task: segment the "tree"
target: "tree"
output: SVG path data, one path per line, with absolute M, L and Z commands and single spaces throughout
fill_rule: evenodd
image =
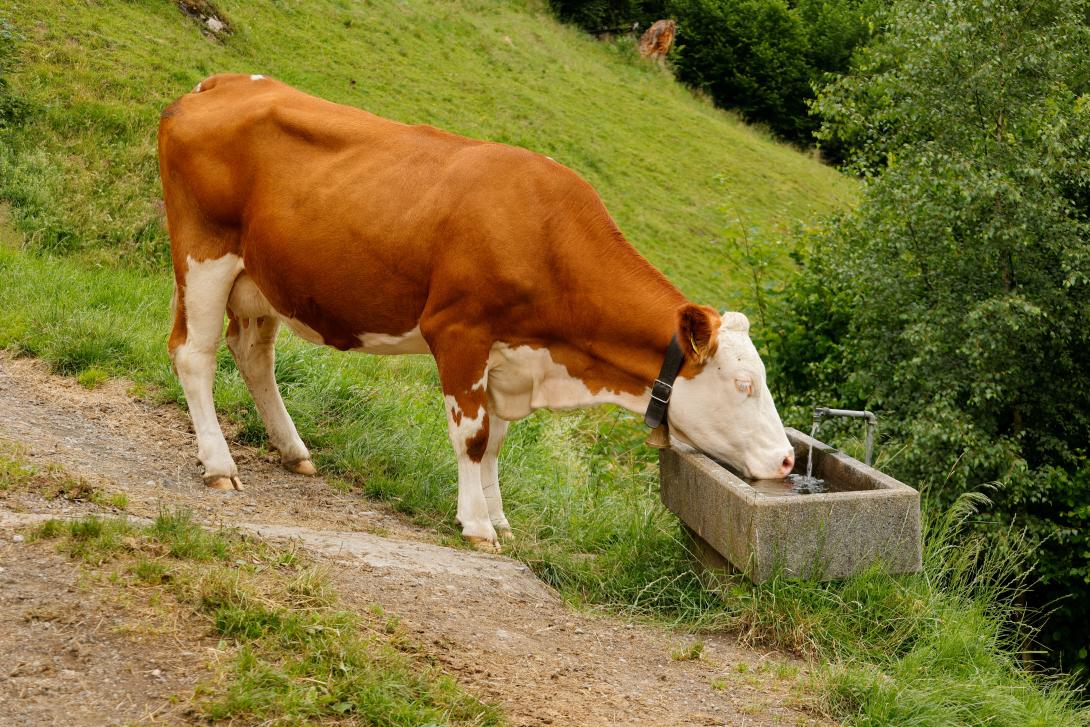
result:
M 903 451 L 889 466 L 906 482 L 930 483 L 941 502 L 949 502 L 961 492 L 997 481 L 994 522 L 1017 522 L 1034 538 L 1040 583 L 1033 593 L 1034 605 L 1044 607 L 1059 594 L 1067 595 L 1040 636 L 1071 666 L 1086 659 L 1090 590 L 1090 219 L 1090 53 L 1086 0 L 901 0 L 879 19 L 885 32 L 856 57 L 852 72 L 819 92 L 815 107 L 824 121 L 819 137 L 839 144 L 866 183 L 862 204 L 835 224 L 807 260 L 802 280 L 783 302 L 785 335 L 771 345 L 776 356 L 822 374 L 825 390 L 835 389 L 849 403 L 883 410 L 886 431 Z M 816 288 L 833 316 L 849 315 L 835 342 L 823 342 L 824 357 L 810 355 L 792 312 L 792 294 L 811 318 Z M 998 546 L 1006 531 L 1001 524 L 992 531 Z
M 550 0 L 550 4 L 554 11 L 562 20 L 577 24 L 590 32 L 633 27 L 633 23 L 639 23 L 640 29 L 646 29 L 651 23 L 666 16 L 666 0 Z
M 721 107 L 740 109 L 748 120 L 764 123 L 784 137 L 798 141 L 807 141 L 815 126 L 807 111 L 812 71 L 808 63 L 809 41 L 802 19 L 782 0 L 739 0 L 735 3 L 716 0 L 676 0 L 672 5 L 679 17 L 677 71 L 680 80 L 708 92 Z
M 855 48 L 869 37 L 872 30 L 869 20 L 880 0 L 549 0 L 559 18 L 579 24 L 589 31 L 627 27 L 638 21 L 643 29 L 659 18 L 672 17 L 678 21 L 678 41 L 672 57 L 679 79 L 708 93 L 720 107 L 739 110 L 747 120 L 762 123 L 783 138 L 804 145 L 812 144 L 818 122 L 810 116 L 808 104 L 813 98 L 813 86 L 828 74 L 846 71 Z

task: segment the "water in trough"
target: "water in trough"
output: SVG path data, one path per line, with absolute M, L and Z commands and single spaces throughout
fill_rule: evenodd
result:
M 820 427 L 820 422 L 815 421 L 810 432 L 811 441 L 806 462 L 805 474 L 798 472 L 779 479 L 744 480 L 762 496 L 778 497 L 856 491 L 871 488 L 820 477 L 814 475 L 813 443 Z

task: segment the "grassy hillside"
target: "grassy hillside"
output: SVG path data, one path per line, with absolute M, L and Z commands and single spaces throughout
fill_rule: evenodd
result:
M 833 171 L 743 125 L 678 87 L 666 73 L 639 61 L 628 45 L 603 45 L 553 21 L 539 2 L 348 2 L 344 0 L 219 1 L 234 31 L 221 42 L 209 38 L 170 1 L 72 3 L 57 1 L 12 4 L 6 15 L 21 39 L 12 90 L 24 106 L 25 121 L 9 140 L 15 151 L 0 156 L 0 194 L 15 203 L 16 220 L 36 244 L 52 250 L 119 248 L 143 258 L 161 253 L 166 243 L 158 219 L 154 136 L 159 110 L 206 75 L 224 70 L 269 74 L 320 96 L 410 123 L 430 123 L 462 134 L 520 145 L 550 155 L 581 173 L 597 187 L 631 241 L 691 296 L 718 305 L 734 299 L 728 287 L 736 275 L 728 260 L 729 243 L 741 228 L 730 221 L 739 217 L 769 234 L 781 233 L 845 203 L 854 186 Z
M 795 151 L 772 142 L 675 85 L 667 74 L 634 58 L 629 44 L 601 45 L 551 20 L 540 2 L 282 0 L 218 2 L 234 31 L 222 41 L 210 39 L 169 0 L 40 1 L 0 5 L 0 18 L 17 36 L 9 85 L 15 101 L 1 103 L 0 140 L 0 347 L 35 356 L 91 386 L 107 375 L 126 376 L 146 395 L 183 402 L 164 350 L 170 283 L 164 263 L 166 240 L 160 223 L 153 134 L 160 108 L 213 71 L 268 73 L 317 94 L 408 122 L 426 122 L 473 136 L 512 142 L 546 153 L 579 171 L 599 189 L 629 239 L 691 296 L 706 303 L 748 303 L 749 271 L 738 264 L 737 246 L 743 234 L 776 259 L 776 239 L 851 201 L 855 185 Z M 751 639 L 800 651 L 832 665 L 819 684 L 831 714 L 869 724 L 1078 724 L 1082 719 L 1063 683 L 1050 688 L 1018 665 L 998 584 L 1011 575 L 1008 562 L 976 572 L 971 548 L 952 549 L 944 537 L 931 537 L 925 574 L 897 580 L 877 572 L 839 585 L 776 581 L 759 589 L 739 581 L 726 590 L 710 588 L 692 568 L 675 521 L 658 503 L 656 466 L 635 417 L 608 409 L 566 415 L 537 414 L 512 427 L 502 464 L 505 505 L 518 537 L 513 552 L 573 602 L 602 604 L 646 617 L 741 630 Z M 284 336 L 276 369 L 288 404 L 321 469 L 372 496 L 381 497 L 457 542 L 453 519 L 456 477 L 434 367 L 427 357 L 375 358 L 324 351 Z M 261 445 L 265 434 L 238 374 L 224 351 L 215 393 L 219 412 L 237 426 L 239 441 Z

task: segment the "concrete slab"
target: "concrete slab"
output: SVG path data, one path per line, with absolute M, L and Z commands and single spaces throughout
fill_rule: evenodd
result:
M 662 501 L 686 524 L 695 542 L 694 553 L 710 568 L 723 568 L 724 560 L 758 584 L 779 573 L 785 576 L 829 580 L 856 574 L 879 562 L 892 573 L 916 572 L 921 569 L 922 553 L 918 491 L 792 428 L 786 431 L 796 451 L 797 466 L 805 470 L 808 447 L 814 441 L 814 475 L 853 488 L 849 491 L 771 497 L 763 495 L 722 465 L 700 454 L 667 449 L 660 452 L 660 480 Z

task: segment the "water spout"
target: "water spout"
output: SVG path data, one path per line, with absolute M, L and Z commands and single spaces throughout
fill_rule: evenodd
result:
M 838 417 L 861 418 L 866 421 L 865 454 L 864 463 L 869 466 L 872 464 L 874 434 L 877 424 L 877 418 L 872 412 L 865 410 L 854 410 L 836 409 L 825 407 L 814 407 L 814 423 L 812 431 L 816 433 L 821 421 L 825 417 Z M 811 464 L 808 462 L 808 475 Z M 811 446 L 811 462 L 812 460 L 812 444 Z

